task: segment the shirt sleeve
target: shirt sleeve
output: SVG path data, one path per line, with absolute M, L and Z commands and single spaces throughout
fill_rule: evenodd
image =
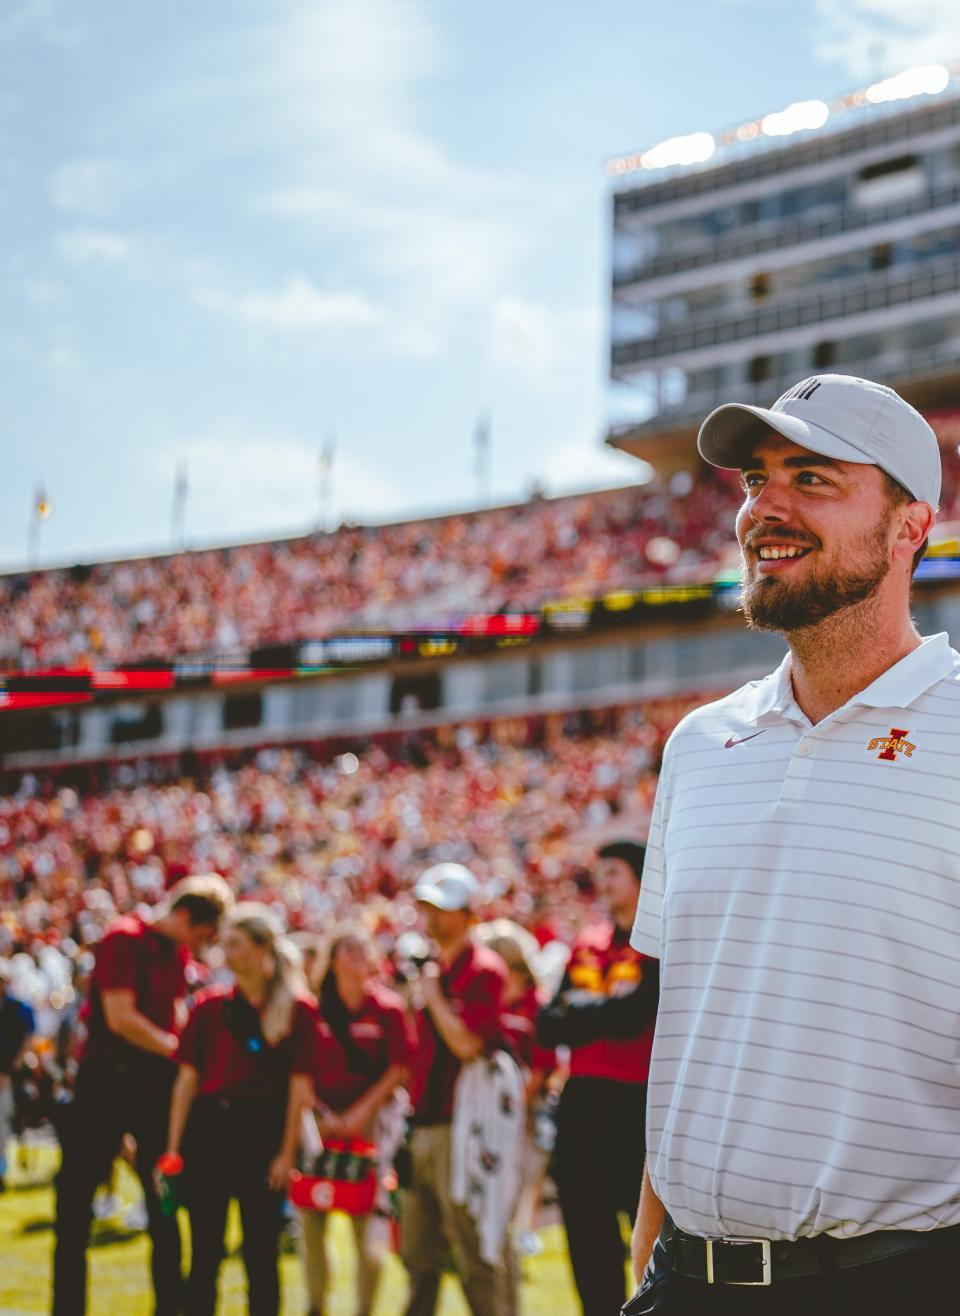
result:
M 484 970 L 477 974 L 466 987 L 461 1000 L 462 1007 L 460 1017 L 467 1028 L 481 1038 L 485 1046 L 491 1046 L 499 1039 L 501 1032 L 500 1017 L 502 1010 L 503 978 L 493 970 Z
M 656 794 L 644 859 L 641 888 L 634 925 L 630 940 L 631 946 L 645 956 L 659 960 L 661 956 L 662 907 L 666 881 L 663 841 L 670 783 L 671 739 L 665 749 L 663 763 Z
M 123 930 L 118 930 L 107 935 L 101 943 L 97 955 L 95 976 L 101 991 L 122 990 L 137 991 L 137 947 L 138 939 Z

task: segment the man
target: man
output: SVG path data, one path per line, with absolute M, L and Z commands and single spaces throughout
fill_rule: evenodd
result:
M 922 417 L 887 387 L 842 375 L 806 379 L 766 409 L 733 404 L 711 413 L 700 431 L 699 448 L 706 461 L 741 470 L 745 497 L 736 522 L 743 560 L 743 607 L 749 626 L 783 632 L 790 651 L 776 672 L 684 718 L 668 742 L 656 801 L 633 945 L 662 961 L 660 1016 L 649 1081 L 648 1160 L 634 1240 L 636 1272 L 647 1271 L 630 1312 L 910 1313 L 955 1311 L 955 1253 L 960 1237 L 960 1076 L 957 1064 L 960 1005 L 960 658 L 942 634 L 922 641 L 909 618 L 910 576 L 924 549 L 941 491 L 937 439 Z
M 152 1246 L 152 1274 L 157 1316 L 174 1316 L 181 1308 L 180 1238 L 176 1219 L 161 1212 L 152 1171 L 166 1144 L 167 1123 L 186 989 L 185 970 L 191 956 L 214 940 L 220 919 L 233 900 L 225 882 L 214 874 L 184 878 L 173 887 L 151 923 L 136 915 L 120 918 L 107 931 L 99 945 L 91 981 L 87 1039 L 76 1077 L 75 1097 L 62 1126 L 62 1164 L 57 1179 L 53 1316 L 73 1316 L 86 1310 L 86 1254 L 94 1192 L 107 1173 L 126 1133 L 136 1140 L 135 1168 L 143 1186 Z
M 611 917 L 584 929 L 575 941 L 560 989 L 538 1018 L 538 1040 L 544 1045 L 570 1047 L 569 1076 L 558 1107 L 554 1173 L 567 1235 L 570 1260 L 584 1316 L 608 1316 L 623 1302 L 626 1288 L 621 1213 L 631 1222 L 636 1212 L 644 1159 L 644 1106 L 657 1000 L 658 965 L 628 945 L 643 877 L 644 847 L 627 839 L 608 843 L 597 852 L 595 891 Z
M 6 1190 L 7 1148 L 11 1136 L 14 1113 L 14 1078 L 30 1045 L 35 1028 L 34 1013 L 30 1006 L 10 993 L 11 967 L 7 959 L 0 959 L 0 1194 Z
M 477 1223 L 466 1207 L 451 1200 L 451 1124 L 454 1112 L 454 1090 L 463 1066 L 493 1048 L 501 1036 L 500 1014 L 507 969 L 500 957 L 471 940 L 470 933 L 480 889 L 474 875 L 462 865 L 444 862 L 425 871 L 413 891 L 425 920 L 427 935 L 436 948 L 436 959 L 424 964 L 418 983 L 420 1006 L 417 1015 L 418 1047 L 411 1067 L 410 1094 L 413 1110 L 409 1186 L 403 1194 L 401 1220 L 402 1255 L 412 1283 L 406 1316 L 433 1316 L 448 1249 L 452 1249 L 469 1308 L 473 1316 L 512 1316 L 516 1309 L 516 1267 L 509 1240 L 499 1265 L 490 1264 L 482 1255 Z

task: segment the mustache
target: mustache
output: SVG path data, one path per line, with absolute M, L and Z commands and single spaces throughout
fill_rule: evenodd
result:
M 802 532 L 793 532 L 788 529 L 781 528 L 776 530 L 768 530 L 758 529 L 750 532 L 743 542 L 743 548 L 755 551 L 760 540 L 770 545 L 782 544 L 818 548 L 822 546 L 818 538 Z

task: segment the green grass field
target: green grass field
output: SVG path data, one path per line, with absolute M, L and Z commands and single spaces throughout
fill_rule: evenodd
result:
M 57 1162 L 53 1148 L 31 1149 L 29 1165 L 19 1168 L 16 1153 L 12 1158 L 8 1192 L 0 1198 L 0 1316 L 49 1312 L 50 1295 L 49 1276 L 52 1247 L 53 1192 L 50 1183 Z M 147 1243 L 144 1234 L 130 1233 L 114 1222 L 95 1222 L 90 1254 L 89 1316 L 148 1316 L 152 1309 L 148 1288 Z M 545 1249 L 537 1258 L 523 1260 L 522 1316 L 572 1316 L 580 1310 L 569 1275 L 562 1228 L 553 1225 L 542 1232 Z M 342 1259 L 328 1316 L 352 1316 L 354 1300 L 350 1274 L 352 1247 L 347 1221 L 334 1219 L 335 1257 Z M 230 1257 L 221 1271 L 221 1316 L 238 1316 L 246 1311 L 244 1277 L 240 1257 Z M 405 1304 L 406 1280 L 400 1262 L 391 1257 L 381 1283 L 375 1316 L 399 1316 Z M 282 1260 L 283 1316 L 300 1316 L 306 1309 L 298 1257 L 289 1254 Z M 457 1281 L 447 1277 L 438 1310 L 442 1316 L 469 1316 Z M 120 1165 L 117 1184 L 118 1195 L 131 1202 L 135 1196 L 135 1181 L 125 1165 Z M 229 1241 L 235 1245 L 240 1235 L 234 1220 Z

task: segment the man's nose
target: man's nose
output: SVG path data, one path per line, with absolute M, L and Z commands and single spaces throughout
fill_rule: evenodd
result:
M 768 480 L 749 503 L 748 511 L 751 519 L 759 524 L 778 523 L 788 521 L 790 514 L 789 496 L 787 490 Z

